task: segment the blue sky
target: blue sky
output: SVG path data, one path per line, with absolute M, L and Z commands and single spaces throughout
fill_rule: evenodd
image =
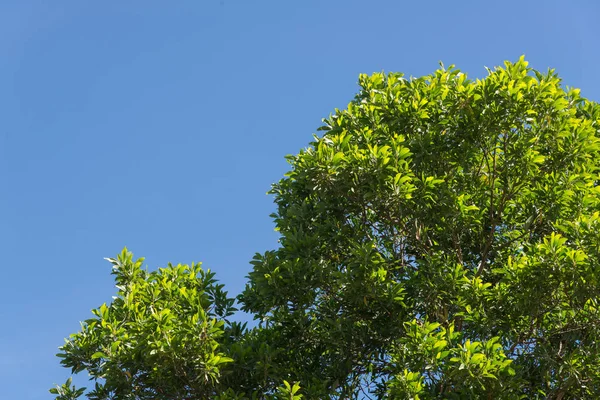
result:
M 592 1 L 432 1 L 426 2 L 327 0 L 312 1 L 210 0 L 147 1 L 3 0 L 0 4 L 0 153 L 2 278 L 0 282 L 0 397 L 8 399 L 51 399 L 48 388 L 69 376 L 54 356 L 64 337 L 78 329 L 80 320 L 90 317 L 90 309 L 110 300 L 115 291 L 105 257 L 112 256 L 126 246 L 138 256 L 145 256 L 149 267 L 203 260 L 205 267 L 215 270 L 234 296 L 242 290 L 252 255 L 275 247 L 277 238 L 269 215 L 275 208 L 266 192 L 287 170 L 284 156 L 306 146 L 324 116 L 347 105 L 357 90 L 357 74 L 398 70 L 417 77 L 435 71 L 439 62 L 454 64 L 472 77 L 483 77 L 485 69 L 526 54 L 532 68 L 556 68 L 568 86 L 581 87 L 583 96 L 600 101 L 599 3 Z

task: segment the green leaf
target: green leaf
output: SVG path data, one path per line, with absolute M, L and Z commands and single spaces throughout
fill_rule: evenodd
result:
M 92 360 L 100 358 L 107 358 L 106 354 L 105 354 L 102 352 L 95 352 L 91 357 Z

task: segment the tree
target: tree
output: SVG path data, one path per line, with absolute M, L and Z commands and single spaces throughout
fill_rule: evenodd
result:
M 146 273 L 126 250 L 114 261 L 118 296 L 109 306 L 103 305 L 61 349 L 62 363 L 76 372 L 87 370 L 99 382 L 89 399 L 299 398 L 396 398 L 400 399 L 467 398 L 498 399 L 539 398 L 593 398 L 600 394 L 600 310 L 600 185 L 600 106 L 582 97 L 578 89 L 564 89 L 555 71 L 536 72 L 522 59 L 489 71 L 485 79 L 473 81 L 452 66 L 421 78 L 405 79 L 401 73 L 360 75 L 360 92 L 348 106 L 324 120 L 323 134 L 297 155 L 288 157 L 292 169 L 272 190 L 277 207 L 274 219 L 281 236 L 279 249 L 256 255 L 246 288 L 238 298 L 241 307 L 261 322 L 254 329 L 229 321 L 235 305 L 210 273 L 195 265 L 170 267 Z M 69 383 L 53 390 L 65 400 L 74 390 Z

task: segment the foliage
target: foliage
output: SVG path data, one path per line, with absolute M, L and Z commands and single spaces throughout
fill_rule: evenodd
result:
M 63 364 L 76 372 L 87 370 L 97 383 L 89 398 L 241 399 L 246 398 L 402 398 L 422 399 L 445 398 L 592 398 L 600 393 L 600 310 L 600 213 L 599 158 L 600 106 L 582 97 L 577 89 L 564 89 L 553 69 L 544 74 L 529 68 L 525 59 L 489 71 L 486 78 L 473 81 L 452 66 L 425 77 L 406 79 L 401 73 L 360 75 L 360 92 L 345 110 L 336 110 L 307 149 L 288 157 L 292 169 L 272 190 L 277 207 L 274 219 L 281 236 L 279 249 L 256 255 L 246 288 L 238 299 L 243 310 L 252 313 L 260 323 L 252 329 L 228 320 L 235 305 L 210 273 L 197 266 L 170 266 L 155 272 L 145 272 L 126 250 L 113 261 L 119 293 L 110 306 L 102 305 L 62 347 Z M 75 398 L 68 384 L 53 390 L 65 398 Z
M 222 365 L 233 360 L 220 351 L 219 341 L 225 332 L 224 321 L 234 312 L 232 299 L 227 299 L 221 285 L 215 284 L 214 273 L 202 271 L 199 264 L 170 266 L 151 273 L 142 269 L 143 259 L 133 260 L 132 254 L 124 250 L 117 259 L 108 259 L 112 264 L 118 291 L 117 296 L 109 307 L 105 304 L 92 311 L 95 317 L 84 322 L 81 331 L 73 335 L 62 348 L 62 364 L 73 369 L 74 374 L 87 369 L 92 379 L 101 379 L 105 383 L 97 383 L 89 397 L 93 399 L 111 398 L 114 394 L 124 398 L 135 394 L 135 398 L 185 398 L 191 393 L 206 397 L 214 393 L 219 381 L 219 370 Z

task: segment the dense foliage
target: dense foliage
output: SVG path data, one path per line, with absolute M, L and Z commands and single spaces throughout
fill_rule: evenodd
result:
M 62 363 L 75 373 L 87 370 L 97 386 L 86 395 L 91 399 L 255 399 L 462 398 L 503 399 L 537 398 L 568 399 L 600 397 L 600 189 L 598 185 L 600 160 L 600 106 L 581 97 L 578 89 L 564 89 L 554 71 L 536 72 L 522 59 L 490 71 L 485 79 L 473 81 L 454 67 L 440 69 L 428 77 L 406 79 L 400 73 L 360 75 L 360 92 L 345 110 L 336 110 L 307 149 L 289 158 L 291 170 L 272 190 L 277 207 L 274 219 L 281 236 L 279 249 L 256 255 L 246 288 L 238 298 L 242 309 L 253 314 L 260 324 L 252 329 L 230 320 L 234 304 L 210 271 L 203 271 L 199 265 L 169 267 L 150 273 L 126 250 L 112 261 L 119 293 L 110 305 L 102 305 L 61 348 Z M 60 399 L 73 399 L 84 393 L 67 383 L 52 390 Z

